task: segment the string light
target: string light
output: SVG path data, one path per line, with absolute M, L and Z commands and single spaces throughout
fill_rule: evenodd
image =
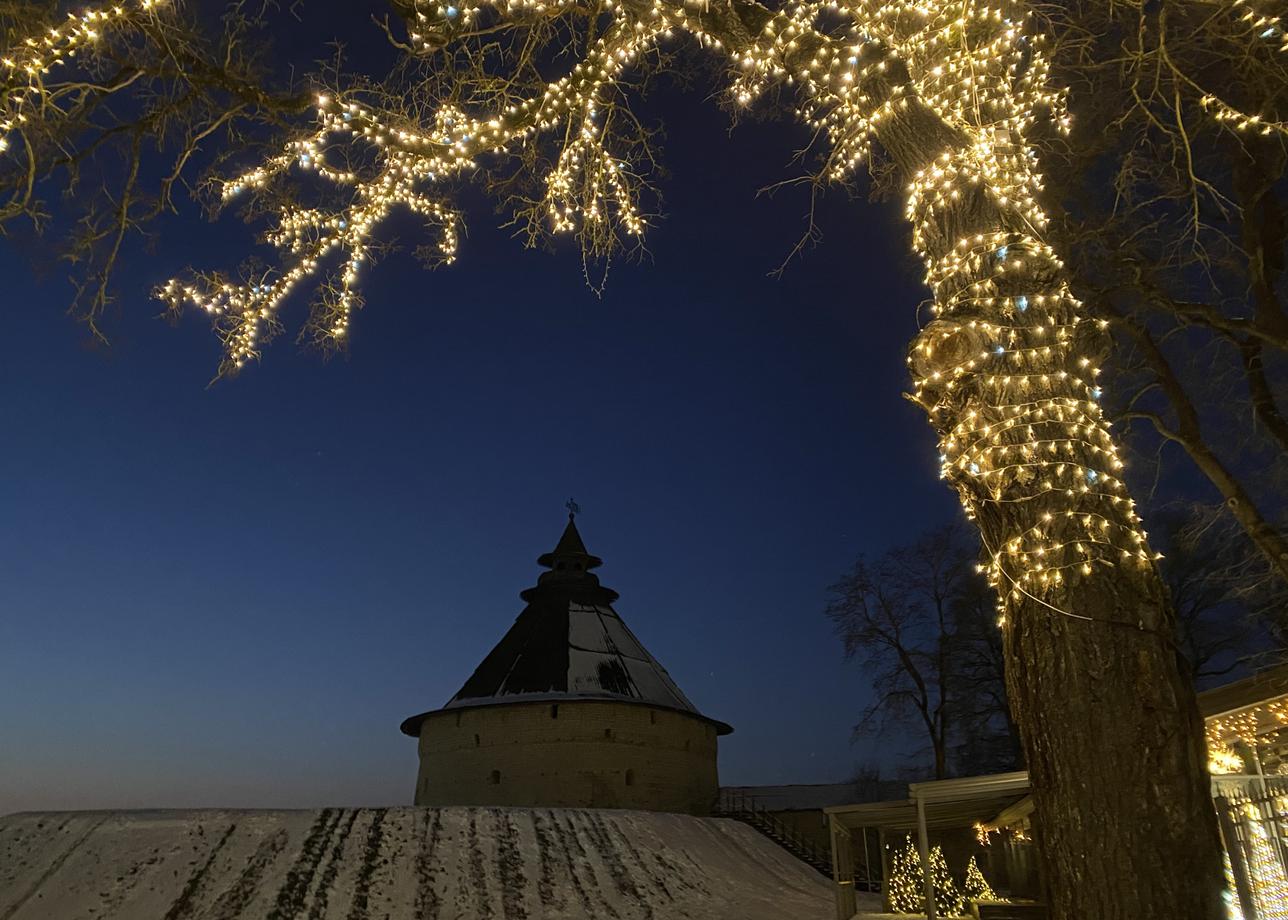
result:
M 211 272 L 165 283 L 156 294 L 175 308 L 190 304 L 215 318 L 232 371 L 258 356 L 286 298 L 306 280 L 323 275 L 314 326 L 327 345 L 346 342 L 376 232 L 396 210 L 409 209 L 437 231 L 442 262 L 456 258 L 461 217 L 440 191 L 447 182 L 469 176 L 487 158 L 556 131 L 563 145 L 544 179 L 543 210 L 556 234 L 590 226 L 636 238 L 645 230 L 630 162 L 611 151 L 602 118 L 624 73 L 667 37 L 681 32 L 729 62 L 730 97 L 747 106 L 777 85 L 795 89 L 798 116 L 831 142 L 825 175 L 845 180 L 868 159 L 874 140 L 889 146 L 913 125 L 926 128 L 920 165 L 909 169 L 905 211 L 933 298 L 932 317 L 908 352 L 915 397 L 939 433 L 941 476 L 955 488 L 969 517 L 986 522 L 986 571 L 999 596 L 999 624 L 1007 625 L 1009 606 L 1029 601 L 1074 617 L 1066 602 L 1080 583 L 1114 569 L 1148 570 L 1156 559 L 1122 478 L 1123 465 L 1103 411 L 1099 361 L 1107 323 L 1090 315 L 1068 287 L 1063 263 L 1044 235 L 1049 221 L 1039 202 L 1043 183 L 1029 135 L 1039 118 L 1068 131 L 1064 94 L 1051 86 L 1046 43 L 1019 0 L 863 0 L 790 3 L 766 14 L 758 30 L 728 28 L 729 12 L 701 0 L 605 0 L 593 40 L 566 75 L 493 111 L 471 111 L 445 103 L 424 120 L 386 111 L 354 92 L 319 95 L 316 129 L 223 186 L 224 201 L 265 188 L 294 172 L 332 186 L 345 203 L 329 209 L 282 205 L 267 240 L 280 252 L 281 268 L 239 282 Z M 409 27 L 413 50 L 429 53 L 478 29 L 485 15 L 520 22 L 563 15 L 577 0 L 499 0 L 438 5 L 417 1 Z M 153 7 L 148 0 L 72 16 L 71 24 L 3 59 L 8 71 L 38 75 L 96 36 L 102 22 L 122 22 Z M 1233 11 L 1257 34 L 1286 48 L 1282 23 L 1252 0 L 1233 0 Z M 1245 127 L 1278 128 L 1210 99 L 1216 118 Z M 23 119 L 21 92 L 9 95 L 2 127 Z
M 890 876 L 888 884 L 891 909 L 897 913 L 924 913 L 925 898 L 924 877 L 918 848 L 909 834 L 905 839 L 904 845 L 892 856 Z M 929 853 L 929 865 L 933 884 L 936 909 L 940 916 L 951 917 L 962 915 L 965 905 L 963 897 L 953 881 L 941 846 L 937 845 Z
M 1280 849 L 1266 826 L 1273 818 L 1266 813 L 1266 807 L 1247 800 L 1239 809 L 1243 818 L 1240 823 L 1247 835 L 1246 848 L 1249 875 L 1253 882 L 1250 893 L 1259 920 L 1288 920 L 1288 879 Z M 1288 802 L 1288 797 L 1279 796 L 1272 805 L 1281 811 Z
M 1240 742 L 1250 745 L 1256 744 L 1259 737 L 1269 732 L 1288 725 L 1288 699 L 1280 698 L 1262 702 L 1223 716 L 1210 718 L 1205 721 L 1205 734 L 1210 752 L 1227 747 L 1232 742 Z
M 1230 747 L 1223 745 L 1209 747 L 1208 771 L 1214 775 L 1226 775 L 1242 773 L 1245 765 L 1242 757 Z
M 989 884 L 977 864 L 975 856 L 972 854 L 967 865 L 966 875 L 963 888 L 966 901 L 996 901 L 1001 900 Z
M 1037 200 L 1043 184 L 1026 134 L 1043 112 L 1063 131 L 1069 127 L 1062 94 L 1047 87 L 1049 67 L 1043 43 L 1018 5 L 984 5 L 958 0 L 852 0 L 848 3 L 794 3 L 767 17 L 757 36 L 729 49 L 706 28 L 715 15 L 699 4 L 641 0 L 608 4 L 611 22 L 568 75 L 497 112 L 478 114 L 443 105 L 429 125 L 413 124 L 339 94 L 318 97 L 318 129 L 224 186 L 224 200 L 265 187 L 290 171 L 306 172 L 347 191 L 351 204 L 338 211 L 284 208 L 269 239 L 284 255 L 282 271 L 235 284 L 217 274 L 165 284 L 158 294 L 173 306 L 189 303 L 218 318 L 232 370 L 255 357 L 285 298 L 328 259 L 342 252 L 342 276 L 323 304 L 322 336 L 332 342 L 345 339 L 357 301 L 355 288 L 375 230 L 398 207 L 409 207 L 440 228 L 444 261 L 455 256 L 459 215 L 429 189 L 474 170 L 480 158 L 558 129 L 566 140 L 545 181 L 544 209 L 555 233 L 602 222 L 631 237 L 644 232 L 627 164 L 608 150 L 600 120 L 609 91 L 636 59 L 667 35 L 683 31 L 730 60 L 734 73 L 729 94 L 748 105 L 774 84 L 789 83 L 799 91 L 799 116 L 831 140 L 828 175 L 845 179 L 869 155 L 871 143 L 913 109 L 928 112 L 957 139 L 910 177 L 905 209 L 934 299 L 934 320 L 920 333 L 909 355 L 916 398 L 940 433 L 941 476 L 955 487 L 969 516 L 1008 522 L 985 568 L 999 595 L 999 622 L 1005 624 L 1008 604 L 1035 597 L 1054 610 L 1079 580 L 1116 566 L 1147 568 L 1155 559 L 1121 477 L 1123 466 L 1102 411 L 1096 348 L 1106 324 L 1090 316 L 1069 290 L 1059 257 L 1042 235 L 1048 221 Z M 474 23 L 486 7 L 508 17 L 561 9 L 526 1 L 416 9 L 415 41 L 435 48 Z M 361 174 L 330 164 L 334 144 L 374 151 L 377 169 Z M 988 213 L 988 228 L 954 238 L 944 233 L 968 201 Z
M 565 79 L 549 85 L 541 96 L 510 106 L 494 117 L 472 117 L 455 107 L 445 106 L 436 113 L 432 130 L 394 121 L 360 102 L 326 94 L 317 96 L 318 130 L 287 145 L 282 153 L 226 183 L 221 193 L 225 203 L 245 192 L 261 189 L 294 169 L 317 177 L 347 191 L 350 204 L 338 211 L 284 208 L 267 240 L 277 246 L 288 266 L 282 272 L 234 284 L 215 274 L 187 282 L 171 278 L 156 294 L 174 309 L 188 303 L 217 318 L 227 352 L 228 369 L 236 370 L 258 356 L 265 328 L 273 328 L 282 303 L 301 282 L 317 273 L 329 255 L 343 253 L 341 275 L 318 323 L 323 339 L 335 344 L 346 338 L 356 305 L 359 271 L 369 255 L 373 233 L 398 208 L 410 209 L 439 230 L 442 262 L 454 262 L 458 244 L 460 215 L 443 199 L 431 196 L 425 189 L 474 169 L 478 157 L 573 120 L 576 127 L 546 181 L 545 207 L 555 232 L 575 230 L 580 222 L 614 221 L 627 235 L 640 236 L 645 225 L 636 205 L 629 167 L 606 151 L 597 118 L 600 94 L 662 33 L 677 23 L 660 11 L 646 30 L 623 17 L 598 42 L 588 61 Z M 376 168 L 364 174 L 332 166 L 327 152 L 337 139 L 375 154 Z M 475 7 L 463 11 L 468 18 L 476 13 Z
M 8 134 L 29 120 L 28 109 L 38 105 L 41 98 L 44 79 L 53 69 L 74 59 L 84 48 L 98 43 L 109 30 L 139 25 L 143 17 L 151 16 L 164 0 L 132 0 L 91 8 L 79 13 L 69 13 L 66 21 L 39 34 L 27 37 L 21 44 L 0 54 L 0 153 L 4 153 L 10 145 Z
M 921 913 L 924 905 L 924 888 L 922 868 L 917 848 L 909 835 L 903 846 L 896 851 L 891 860 L 888 894 L 891 910 L 897 913 Z

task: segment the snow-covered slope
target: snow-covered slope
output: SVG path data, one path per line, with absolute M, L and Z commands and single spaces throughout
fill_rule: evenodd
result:
M 833 912 L 827 881 L 745 825 L 727 820 L 628 811 L 454 808 L 332 809 L 316 811 L 185 811 L 26 813 L 0 818 L 0 920 L 404 920 L 456 920 L 460 918 L 632 920 L 636 918 L 722 920 L 821 920 Z

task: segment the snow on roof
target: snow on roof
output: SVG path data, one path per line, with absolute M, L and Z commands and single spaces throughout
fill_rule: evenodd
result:
M 834 916 L 828 883 L 822 876 L 750 827 L 736 821 L 633 811 L 553 809 L 403 807 L 293 811 L 192 810 L 188 811 L 30 813 L 0 817 L 0 916 L 10 920 L 57 920 L 86 916 L 105 920 L 262 920 L 268 916 L 317 920 L 377 920 L 388 917 L 439 920 L 461 917 L 666 920 L 821 920 Z
M 702 715 L 655 658 L 643 646 L 611 605 L 618 594 L 602 586 L 590 570 L 602 562 L 587 552 L 571 518 L 555 550 L 540 557 L 539 562 L 550 570 L 541 575 L 536 586 L 521 593 L 528 604 L 507 632 L 443 709 L 447 710 L 499 704 L 557 700 L 561 698 L 611 700 L 637 703 L 688 713 L 714 724 L 721 735 L 731 733 L 731 726 Z M 432 713 L 423 713 L 406 720 L 401 727 L 405 734 L 418 735 L 420 723 Z
M 646 650 L 610 605 L 581 603 L 566 597 L 547 597 L 533 600 L 444 710 L 503 703 L 556 700 L 562 697 L 634 702 L 684 712 L 706 719 L 673 681 L 663 666 Z M 722 735 L 732 730 L 723 723 L 713 721 Z

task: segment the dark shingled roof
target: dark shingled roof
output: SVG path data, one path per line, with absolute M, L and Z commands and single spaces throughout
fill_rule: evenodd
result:
M 569 700 L 606 700 L 637 703 L 688 713 L 716 725 L 718 734 L 730 734 L 732 727 L 702 715 L 628 628 L 611 605 L 619 595 L 601 584 L 590 570 L 603 564 L 601 559 L 588 553 L 571 516 L 555 549 L 537 561 L 549 570 L 541 574 L 537 585 L 520 593 L 527 605 L 510 629 L 481 663 L 457 694 L 440 710 L 423 713 L 403 721 L 401 731 L 416 737 L 422 721 L 434 712 L 499 704 Z

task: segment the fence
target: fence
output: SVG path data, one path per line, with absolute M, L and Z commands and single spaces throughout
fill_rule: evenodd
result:
M 1230 920 L 1288 920 L 1288 777 L 1227 776 L 1213 778 L 1214 796 L 1227 858 L 1227 873 L 1231 891 L 1228 909 Z
M 821 847 L 778 818 L 766 808 L 760 799 L 741 790 L 721 789 L 716 809 L 717 814 L 737 818 L 750 824 L 801 859 L 826 875 L 831 875 L 831 854 L 827 848 Z

